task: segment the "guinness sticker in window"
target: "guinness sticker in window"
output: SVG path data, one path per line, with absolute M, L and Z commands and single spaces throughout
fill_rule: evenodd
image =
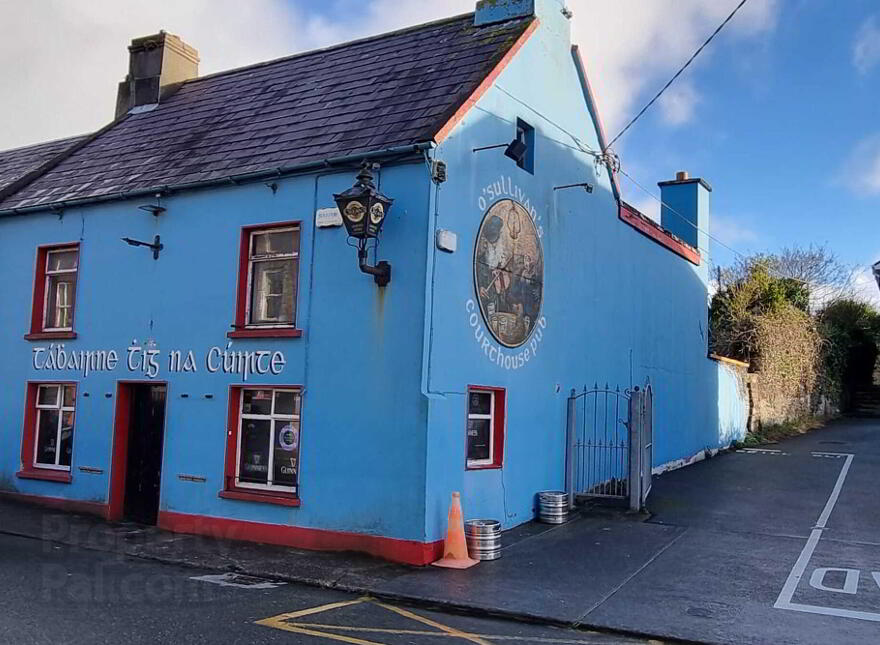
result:
M 544 268 L 542 247 L 536 227 L 528 211 L 518 202 L 505 198 L 493 204 L 483 218 L 477 237 L 474 262 L 475 289 L 482 315 L 491 334 L 500 344 L 511 348 L 523 345 L 529 338 L 538 322 L 542 305 Z

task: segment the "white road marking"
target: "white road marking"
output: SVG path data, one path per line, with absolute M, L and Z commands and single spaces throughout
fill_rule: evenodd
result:
M 825 528 L 829 517 L 838 499 L 845 479 L 847 475 L 854 456 L 853 454 L 848 454 L 845 461 L 832 492 L 818 520 L 816 527 L 821 529 Z
M 821 591 L 825 591 L 837 593 L 843 593 L 853 595 L 857 593 L 859 584 L 860 574 L 860 570 L 843 568 L 816 568 L 811 575 L 809 582 L 810 586 Z M 824 584 L 826 575 L 831 571 L 838 572 L 845 573 L 844 584 L 843 588 L 831 587 Z
M 273 589 L 284 585 L 287 583 L 270 581 L 234 573 L 223 574 L 195 576 L 189 579 L 215 584 L 219 586 L 241 588 L 255 590 Z
M 778 449 L 761 449 L 751 448 L 749 449 L 742 449 L 740 452 L 747 454 L 756 454 L 778 456 L 789 456 L 790 453 L 784 452 Z
M 845 462 L 842 467 L 833 490 L 814 528 L 811 532 L 806 544 L 789 575 L 775 603 L 773 608 L 830 616 L 842 617 L 875 622 L 880 622 L 880 613 L 867 612 L 795 603 L 791 601 L 826 526 L 829 518 L 839 497 L 842 487 L 850 468 L 854 455 L 850 453 L 813 453 L 814 456 L 845 458 Z

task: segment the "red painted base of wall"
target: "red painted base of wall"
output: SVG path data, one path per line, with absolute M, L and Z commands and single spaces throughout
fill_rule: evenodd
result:
M 38 505 L 67 512 L 94 515 L 107 520 L 109 513 L 109 505 L 98 502 L 93 502 L 67 499 L 2 491 L 0 495 L 5 498 L 20 502 Z
M 416 541 L 361 534 L 245 521 L 164 511 L 159 512 L 158 527 L 173 532 L 206 535 L 221 539 L 250 541 L 312 550 L 333 551 L 358 551 L 396 562 L 420 566 L 428 564 L 442 557 L 443 541 L 424 543 Z

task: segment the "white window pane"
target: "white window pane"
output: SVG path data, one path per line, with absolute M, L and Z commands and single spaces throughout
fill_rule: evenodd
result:
M 38 392 L 38 405 L 58 406 L 58 402 L 59 386 L 55 385 L 47 385 L 45 386 L 40 386 Z
M 56 410 L 44 410 L 39 410 L 38 417 L 36 461 L 39 464 L 56 465 L 56 456 L 58 448 L 57 443 L 59 412 Z
M 293 258 L 286 260 L 264 261 L 254 263 L 252 272 L 250 322 L 256 324 L 265 323 L 288 324 L 293 322 L 295 297 L 295 266 Z
M 299 415 L 299 401 L 300 397 L 298 392 L 286 390 L 280 390 L 275 392 L 275 414 L 282 415 Z
M 47 262 L 47 271 L 74 270 L 77 268 L 78 260 L 78 251 L 74 249 L 73 250 L 57 251 L 52 251 L 48 253 Z
M 471 391 L 469 397 L 469 414 L 492 414 L 491 405 L 492 395 L 488 392 L 479 392 Z
M 48 276 L 47 299 L 45 322 L 45 328 L 68 328 L 72 326 L 73 319 L 75 292 L 76 274 L 59 274 Z
M 266 256 L 270 256 L 280 254 L 290 254 L 297 250 L 298 246 L 299 230 L 285 230 L 287 231 L 275 232 L 270 231 L 253 234 L 251 252 L 253 257 Z
M 468 426 L 467 449 L 467 458 L 470 460 L 488 460 L 490 457 L 490 441 L 491 425 L 489 419 L 468 419 Z
M 243 401 L 242 410 L 243 414 L 271 415 L 272 401 L 272 390 L 268 389 L 248 389 L 243 391 Z
M 298 474 L 299 430 L 299 421 L 276 421 L 276 438 L 274 448 L 273 471 L 273 485 L 296 486 Z
M 240 448 L 239 478 L 240 482 L 266 484 L 268 480 L 271 420 L 242 419 L 241 425 Z
M 59 464 L 65 466 L 71 466 L 74 423 L 74 412 L 62 412 L 60 442 L 60 449 Z
M 63 407 L 75 407 L 75 402 L 76 386 L 72 385 L 68 385 L 63 387 Z

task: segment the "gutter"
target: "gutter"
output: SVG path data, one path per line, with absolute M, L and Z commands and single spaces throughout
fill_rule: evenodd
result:
M 374 151 L 340 156 L 270 169 L 181 184 L 159 186 L 98 196 L 79 198 L 24 207 L 0 210 L 0 217 L 20 215 L 42 211 L 49 211 L 119 200 L 124 200 L 159 194 L 168 195 L 178 192 L 224 185 L 254 182 L 270 178 L 280 178 L 357 161 L 374 159 L 390 156 L 419 153 L 434 146 L 434 142 L 421 142 Z

